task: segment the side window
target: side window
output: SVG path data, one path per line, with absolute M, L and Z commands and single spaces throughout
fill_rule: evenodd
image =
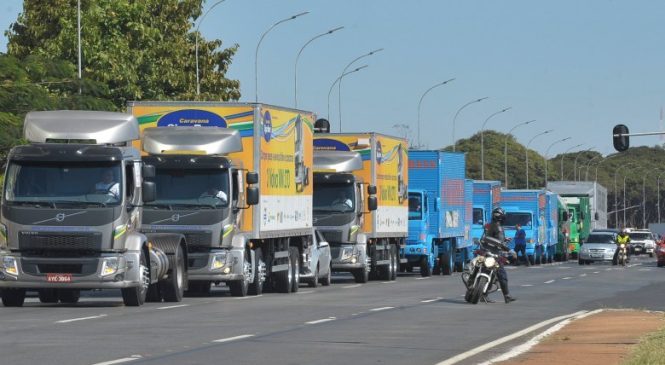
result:
M 423 211 L 425 213 L 427 213 L 429 210 L 428 198 L 428 194 L 425 194 L 424 200 Z
M 134 162 L 127 162 L 125 166 L 125 192 L 127 201 L 132 201 L 136 187 L 135 181 L 134 168 Z
M 231 190 L 232 201 L 232 205 L 230 205 L 234 208 L 237 208 L 239 204 L 238 203 L 239 196 L 240 192 L 239 189 L 241 189 L 243 183 L 242 178 L 242 174 L 239 173 L 238 170 L 233 170 L 232 175 L 232 182 L 233 182 Z

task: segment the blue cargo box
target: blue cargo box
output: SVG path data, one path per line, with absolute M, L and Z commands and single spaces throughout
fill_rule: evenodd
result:
M 491 218 L 491 211 L 500 205 L 501 191 L 501 183 L 498 181 L 491 181 L 473 180 L 472 207 L 473 211 L 472 216 L 472 239 L 478 239 L 484 234 L 484 225 L 490 222 Z
M 534 246 L 543 244 L 547 242 L 547 231 L 546 214 L 547 196 L 545 190 L 502 190 L 500 205 L 506 212 L 506 219 L 504 223 L 504 228 L 506 237 L 513 238 L 515 234 L 515 224 L 520 222 L 526 233 L 527 243 L 527 254 L 533 255 Z M 514 248 L 514 242 L 510 241 L 509 247 Z

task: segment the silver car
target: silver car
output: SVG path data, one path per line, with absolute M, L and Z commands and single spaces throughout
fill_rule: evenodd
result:
M 311 287 L 317 287 L 319 283 L 324 286 L 330 285 L 331 281 L 331 253 L 329 244 L 318 230 L 313 229 L 313 239 L 310 245 L 303 250 L 303 255 L 302 259 L 303 265 L 301 266 L 300 283 L 306 283 Z
M 615 245 L 616 233 L 610 232 L 592 232 L 587 239 L 582 245 L 579 252 L 579 257 L 578 261 L 580 265 L 589 264 L 595 261 L 612 261 L 617 246 Z
M 638 255 L 643 253 L 647 253 L 651 257 L 653 257 L 655 250 L 655 237 L 650 231 L 646 230 L 633 230 L 629 232 L 631 244 L 634 254 Z

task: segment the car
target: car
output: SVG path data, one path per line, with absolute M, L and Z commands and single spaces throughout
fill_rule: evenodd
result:
M 308 284 L 311 287 L 317 287 L 319 283 L 324 286 L 330 285 L 331 281 L 331 254 L 330 245 L 323 236 L 317 229 L 313 229 L 311 244 L 303 250 L 302 262 L 300 276 L 300 282 Z
M 648 230 L 632 230 L 628 232 L 631 242 L 632 250 L 634 254 L 638 255 L 643 253 L 647 253 L 650 257 L 654 257 L 655 247 L 656 249 L 655 239 L 654 235 Z
M 615 240 L 617 235 L 616 232 L 600 232 L 594 231 L 589 236 L 587 240 L 582 245 L 580 249 L 578 261 L 580 265 L 589 264 L 598 261 L 612 261 L 616 248 Z

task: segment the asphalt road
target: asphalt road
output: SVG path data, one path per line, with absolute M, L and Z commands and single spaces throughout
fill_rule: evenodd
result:
M 150 303 L 138 308 L 123 307 L 119 292 L 94 292 L 75 306 L 42 304 L 34 297 L 28 298 L 24 308 L 0 308 L 0 363 L 5 364 L 198 364 L 407 364 L 434 364 L 556 316 L 605 307 L 662 310 L 665 302 L 665 269 L 657 268 L 654 259 L 643 256 L 633 259 L 629 268 L 618 268 L 604 263 L 581 267 L 575 262 L 530 267 L 508 267 L 511 292 L 519 300 L 506 306 L 499 293 L 493 295 L 497 303 L 472 305 L 463 301 L 464 288 L 459 276 L 422 278 L 416 273 L 399 275 L 397 282 L 373 282 L 363 285 L 354 284 L 350 276 L 335 275 L 332 286 L 313 290 L 303 285 L 297 294 L 268 294 L 258 297 L 233 298 L 224 287 L 214 290 L 211 297 L 186 298 L 180 303 Z M 534 334 L 530 334 L 460 362 L 469 365 L 486 360 Z

